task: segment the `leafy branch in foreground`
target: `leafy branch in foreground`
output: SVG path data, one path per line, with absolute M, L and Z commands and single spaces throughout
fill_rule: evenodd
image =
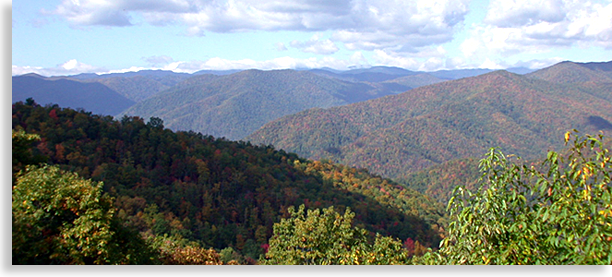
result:
M 612 264 L 612 203 L 611 188 L 612 158 L 601 134 L 597 136 L 579 136 L 575 130 L 564 135 L 569 149 L 564 155 L 551 150 L 540 167 L 523 165 L 518 157 L 515 164 L 499 150 L 492 148 L 479 165 L 483 174 L 477 192 L 471 192 L 462 187 L 457 187 L 447 207 L 452 220 L 448 227 L 448 236 L 442 241 L 439 253 L 427 253 L 419 262 L 429 264 Z
M 76 173 L 63 171 L 54 165 L 34 166 L 29 165 L 17 175 L 12 191 L 12 264 L 145 264 L 154 263 L 154 252 L 146 246 L 138 234 L 127 229 L 114 217 L 115 211 L 112 206 L 112 198 L 102 192 L 103 183 L 80 178 Z

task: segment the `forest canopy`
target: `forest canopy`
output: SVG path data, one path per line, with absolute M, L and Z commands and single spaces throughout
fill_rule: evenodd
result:
M 22 161 L 15 161 L 15 172 L 22 170 L 24 165 L 41 162 L 78 175 L 82 179 L 101 185 L 104 193 L 112 199 L 114 215 L 125 227 L 139 234 L 163 254 L 167 263 L 183 263 L 181 253 L 200 253 L 198 257 L 217 257 L 203 252 L 213 248 L 223 263 L 233 261 L 255 264 L 268 249 L 268 240 L 273 234 L 273 225 L 288 217 L 288 207 L 303 205 L 309 209 L 321 209 L 333 206 L 343 210 L 349 206 L 356 214 L 352 224 L 367 231 L 372 238 L 377 233 L 404 241 L 418 242 L 422 245 L 435 248 L 442 238 L 444 219 L 444 207 L 434 200 L 391 180 L 370 174 L 367 170 L 352 168 L 326 161 L 311 161 L 269 146 L 255 146 L 247 142 L 235 142 L 191 132 L 173 132 L 164 127 L 163 121 L 152 117 L 148 122 L 138 117 L 126 117 L 116 120 L 109 116 L 101 116 L 51 105 L 41 106 L 32 101 L 13 104 L 13 129 L 33 138 L 20 142 L 19 136 L 14 142 L 15 149 L 22 149 L 25 157 Z M 165 251 L 160 240 L 177 247 Z M 45 157 L 39 161 L 31 158 Z

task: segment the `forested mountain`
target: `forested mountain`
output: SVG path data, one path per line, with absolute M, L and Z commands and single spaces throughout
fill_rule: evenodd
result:
M 99 83 L 88 83 L 65 79 L 49 79 L 39 75 L 32 74 L 12 77 L 12 102 L 24 101 L 28 98 L 32 98 L 42 104 L 57 104 L 75 109 L 80 108 L 99 114 L 112 115 L 116 114 L 132 106 L 135 102 L 121 95 L 115 91 L 104 85 Z
M 306 71 L 282 70 L 267 71 L 249 70 L 225 76 L 201 75 L 187 80 L 171 89 L 156 95 L 135 105 L 121 114 L 140 116 L 144 118 L 155 117 L 162 118 L 168 127 L 174 130 L 191 130 L 215 136 L 237 140 L 243 138 L 268 122 L 280 117 L 315 107 L 327 108 L 377 98 L 391 93 L 379 87 L 363 83 L 351 83 L 319 76 Z
M 313 69 L 309 71 L 319 75 L 330 77 L 351 82 L 382 82 L 406 76 L 410 76 L 419 74 L 419 72 L 410 71 L 405 69 L 394 67 L 376 66 L 374 67 L 357 69 L 353 69 L 345 71 L 338 71 L 327 69 Z
M 266 125 L 246 139 L 256 144 L 271 144 L 278 148 L 314 159 L 326 158 L 349 165 L 366 168 L 375 173 L 394 178 L 406 178 L 410 173 L 456 159 L 473 157 L 484 152 L 490 147 L 500 147 L 504 152 L 516 154 L 526 158 L 535 158 L 550 149 L 562 146 L 559 140 L 563 133 L 573 128 L 589 133 L 595 133 L 600 130 L 612 130 L 612 103 L 610 99 L 610 83 L 592 82 L 582 85 L 546 81 L 533 77 L 544 72 L 564 67 L 563 63 L 527 76 L 498 71 L 474 77 L 445 82 L 418 88 L 400 94 L 345 106 L 326 109 L 313 109 L 279 119 Z M 598 74 L 591 70 L 579 74 Z M 586 76 L 577 80 L 592 80 Z M 561 80 L 567 77 L 558 76 Z
M 29 151 L 36 157 L 46 157 L 46 163 L 77 174 L 83 178 L 104 182 L 104 191 L 113 197 L 118 217 L 127 227 L 137 229 L 142 235 L 160 237 L 169 236 L 183 238 L 207 248 L 212 247 L 219 251 L 231 247 L 246 257 L 256 259 L 265 252 L 273 224 L 288 216 L 286 208 L 303 204 L 310 209 L 334 206 L 342 211 L 349 206 L 355 214 L 355 225 L 370 231 L 372 236 L 376 232 L 403 240 L 418 241 L 426 247 L 436 247 L 440 241 L 444 220 L 444 208 L 434 200 L 390 180 L 371 174 L 366 170 L 352 168 L 330 162 L 305 160 L 296 155 L 276 150 L 271 146 L 254 146 L 247 142 L 236 142 L 192 132 L 174 132 L 164 127 L 160 119 L 152 118 L 147 122 L 137 117 L 123 117 L 119 122 L 110 116 L 95 115 L 53 105 L 41 106 L 30 101 L 14 103 L 12 109 L 12 127 L 40 137 L 40 141 L 30 143 L 30 149 L 18 149 L 18 153 Z
M 295 71 L 291 70 L 282 71 L 232 70 L 221 71 L 205 70 L 191 74 L 160 70 L 143 70 L 134 72 L 103 74 L 82 74 L 71 76 L 44 77 L 33 74 L 13 77 L 13 103 L 30 97 L 41 103 L 55 103 L 74 108 L 81 108 L 99 114 L 117 116 L 127 114 L 145 117 L 155 116 L 164 119 L 170 128 L 176 130 L 193 130 L 220 137 L 242 139 L 269 121 L 313 107 L 324 108 L 348 104 L 403 92 L 421 86 L 445 81 L 428 74 L 390 67 L 373 67 L 343 71 L 336 71 L 328 69 Z M 162 92 L 166 95 L 144 101 Z M 127 111 L 135 102 L 139 105 Z
M 103 84 L 119 93 L 125 97 L 137 103 L 159 92 L 169 88 L 170 86 L 149 78 L 141 76 L 135 76 L 133 77 L 118 77 L 94 79 L 89 79 L 85 82 L 95 82 Z
M 587 83 L 612 83 L 612 62 L 602 63 L 576 63 L 567 61 L 558 64 L 554 66 L 539 70 L 535 72 L 526 75 L 527 77 L 540 79 L 556 83 L 569 84 L 576 83 L 580 84 Z

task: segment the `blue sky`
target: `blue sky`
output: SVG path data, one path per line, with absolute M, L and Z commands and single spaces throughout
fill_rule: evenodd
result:
M 47 76 L 92 72 L 99 73 L 132 71 L 142 69 L 162 69 L 189 73 L 205 69 L 217 70 L 258 68 L 265 69 L 329 67 L 342 70 L 351 68 L 383 65 L 401 67 L 411 70 L 433 71 L 442 69 L 527 67 L 540 68 L 565 60 L 581 62 L 612 60 L 612 0 L 346 0 L 52 0 L 30 0 L 12 2 L 12 75 L 34 72 Z

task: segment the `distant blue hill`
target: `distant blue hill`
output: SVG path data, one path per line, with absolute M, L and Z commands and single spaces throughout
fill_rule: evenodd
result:
M 135 104 L 135 102 L 126 98 L 115 91 L 102 84 L 94 82 L 87 83 L 65 79 L 51 80 L 36 74 L 25 75 L 12 77 L 12 102 L 24 101 L 29 98 L 34 99 L 37 103 L 42 105 L 51 104 L 57 104 L 62 107 L 69 107 L 75 109 L 81 108 L 94 114 L 109 115 L 115 115 Z

